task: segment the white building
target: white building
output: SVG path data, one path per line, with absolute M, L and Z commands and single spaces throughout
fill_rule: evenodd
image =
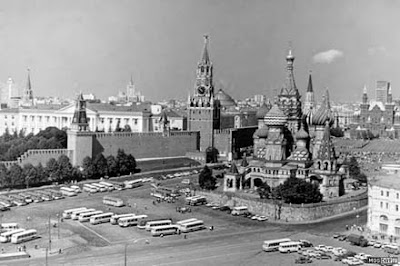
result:
M 375 178 L 375 180 L 370 180 L 368 191 L 368 218 L 367 225 L 372 234 L 376 234 L 388 237 L 393 237 L 400 238 L 400 174 L 383 174 Z

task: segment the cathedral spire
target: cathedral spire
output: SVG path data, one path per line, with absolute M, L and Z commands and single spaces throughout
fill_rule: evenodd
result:
M 33 105 L 33 94 L 31 82 L 30 75 L 30 70 L 29 68 L 27 69 L 28 73 L 27 78 L 27 82 L 22 101 L 23 106 L 24 105 L 29 106 Z
M 308 83 L 307 92 L 313 92 L 312 78 L 311 71 L 310 71 Z
M 293 67 L 294 62 L 295 58 L 293 54 L 292 53 L 292 49 L 290 46 L 288 53 L 286 57 L 287 66 L 286 67 L 287 71 L 287 75 L 285 83 L 282 89 L 281 90 L 281 95 L 287 95 L 299 97 L 299 93 L 296 86 L 294 78 Z

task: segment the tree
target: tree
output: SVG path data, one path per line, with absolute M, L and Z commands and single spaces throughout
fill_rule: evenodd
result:
M 136 170 L 136 161 L 132 154 L 129 154 L 127 157 L 128 168 L 130 173 L 134 173 Z
M 22 174 L 24 178 L 25 183 L 27 188 L 31 185 L 36 183 L 37 177 L 37 169 L 30 163 L 26 163 L 28 164 L 24 164 L 22 170 Z
M 85 179 L 92 179 L 94 176 L 96 172 L 95 167 L 93 163 L 93 160 L 88 156 L 84 158 L 82 164 L 82 178 Z
M 123 149 L 118 149 L 117 154 L 116 161 L 117 159 L 119 170 L 119 174 L 124 175 L 128 174 L 130 173 L 129 168 L 130 165 L 129 160 L 127 155 L 124 151 Z
M 49 181 L 53 181 L 57 180 L 57 173 L 59 168 L 57 160 L 55 158 L 51 158 L 46 164 L 46 173 L 48 174 L 49 180 Z
M 257 188 L 257 192 L 258 192 L 261 199 L 265 199 L 269 198 L 271 193 L 271 189 L 269 185 L 265 182 L 264 182 Z
M 118 170 L 118 163 L 115 157 L 111 155 L 110 155 L 106 158 L 107 164 L 107 175 L 111 177 L 113 177 L 117 175 L 119 171 Z
M 212 176 L 212 171 L 206 164 L 202 170 L 199 175 L 199 184 L 201 188 L 210 190 L 215 189 L 216 183 L 216 178 Z
M 130 125 L 126 124 L 124 127 L 123 131 L 126 132 L 132 132 Z
M 95 176 L 99 178 L 104 176 L 107 175 L 108 169 L 107 165 L 107 161 L 105 157 L 101 153 L 97 155 L 93 161 L 93 163 L 95 171 Z
M 350 177 L 355 178 L 359 176 L 360 174 L 360 168 L 357 160 L 353 155 L 348 162 L 346 159 L 345 164 L 347 164 L 349 168 L 349 171 Z
M 0 164 L 0 186 L 3 187 L 10 187 L 10 182 L 11 180 L 9 178 L 8 171 L 4 164 Z
M 281 197 L 285 203 L 299 204 L 306 203 L 314 203 L 322 201 L 323 196 L 320 192 L 318 185 L 308 182 L 302 179 L 296 178 L 288 178 L 283 184 L 279 185 L 275 191 L 275 195 L 274 196 L 278 198 Z
M 14 164 L 10 167 L 9 176 L 9 177 L 11 181 L 10 187 L 19 187 L 23 185 L 24 184 L 24 180 L 22 176 L 22 169 L 18 164 Z
M 71 181 L 73 169 L 72 165 L 68 156 L 64 155 L 61 155 L 58 159 L 57 163 L 58 163 L 57 177 L 57 181 L 66 182 Z

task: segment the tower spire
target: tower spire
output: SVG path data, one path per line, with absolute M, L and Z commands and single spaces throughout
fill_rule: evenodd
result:
M 205 34 L 204 37 L 204 46 L 201 60 L 202 62 L 203 63 L 208 64 L 210 62 L 208 50 L 208 46 L 209 36 Z
M 296 86 L 294 78 L 293 67 L 294 62 L 295 58 L 292 52 L 291 44 L 290 43 L 288 53 L 286 57 L 286 61 L 287 63 L 286 67 L 287 71 L 287 75 L 285 83 L 282 89 L 281 90 L 281 94 L 284 95 L 296 96 L 296 97 L 300 96 Z
M 86 108 L 86 101 L 84 100 L 82 92 L 81 91 L 78 95 L 76 102 L 76 105 L 73 118 L 71 125 L 71 129 L 75 131 L 88 131 L 89 129 L 88 121 L 87 117 Z
M 312 74 L 310 70 L 309 77 L 307 91 L 308 92 L 313 92 L 312 79 Z
M 28 71 L 27 78 L 27 82 L 23 97 L 23 101 L 22 104 L 25 105 L 29 106 L 33 105 L 33 94 L 31 82 L 30 75 L 30 68 L 27 68 L 27 73 Z

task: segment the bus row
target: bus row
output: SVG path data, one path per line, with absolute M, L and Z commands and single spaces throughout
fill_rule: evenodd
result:
M 10 242 L 16 244 L 32 240 L 38 238 L 37 231 L 33 229 L 26 230 L 21 228 L 17 228 L 19 229 L 14 229 L 0 234 L 0 241 L 1 243 L 5 243 Z
M 264 241 L 262 247 L 263 250 L 267 252 L 278 251 L 282 253 L 287 253 L 296 252 L 302 248 L 303 243 L 299 241 L 292 241 L 291 239 L 287 238 L 281 238 L 283 239 L 268 240 Z
M 9 194 L 7 197 L 6 195 L 0 196 L 0 204 L 6 207 L 19 206 L 23 206 L 33 202 L 39 202 L 55 200 L 56 199 L 60 199 L 64 198 L 64 193 L 63 195 L 62 189 L 58 190 L 52 189 L 45 189 L 43 190 L 28 191 L 26 192 L 17 193 Z

